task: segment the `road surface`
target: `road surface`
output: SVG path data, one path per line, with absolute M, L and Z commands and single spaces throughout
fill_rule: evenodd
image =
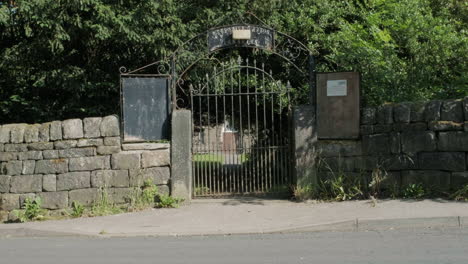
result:
M 361 232 L 328 232 L 281 234 L 187 237 L 145 237 L 123 238 L 66 238 L 62 237 L 50 238 L 0 238 L 0 263 L 36 263 L 98 263 L 102 264 L 135 263 L 141 264 L 146 263 L 217 263 L 283 263 L 360 263 L 400 263 L 404 264 L 431 263 L 468 263 L 468 229 L 455 228 L 442 230 L 437 229 L 404 230 Z

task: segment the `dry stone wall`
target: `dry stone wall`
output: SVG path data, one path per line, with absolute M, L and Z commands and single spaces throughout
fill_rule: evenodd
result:
M 386 185 L 396 185 L 403 187 L 411 183 L 423 183 L 427 188 L 448 189 L 456 189 L 468 183 L 468 97 L 456 100 L 388 104 L 373 108 L 364 108 L 361 112 L 361 138 L 357 140 L 319 140 L 317 144 L 318 154 L 324 166 L 319 166 L 319 178 L 324 179 L 332 176 L 331 171 L 342 172 L 351 177 L 355 177 L 365 175 L 369 181 L 372 170 L 379 168 L 388 172 Z
M 41 197 L 44 207 L 50 210 L 68 208 L 74 200 L 85 205 L 90 205 L 100 197 L 100 192 L 103 188 L 107 190 L 110 200 L 118 204 L 126 202 L 136 187 L 141 186 L 144 180 L 150 178 L 157 184 L 161 193 L 169 193 L 170 165 L 169 143 L 149 143 L 121 144 L 119 122 L 117 116 L 107 116 L 94 118 L 74 119 L 38 124 L 9 124 L 0 126 L 0 211 L 7 212 L 21 207 L 26 198 Z

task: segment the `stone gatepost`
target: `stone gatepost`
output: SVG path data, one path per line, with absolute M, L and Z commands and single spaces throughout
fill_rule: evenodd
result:
M 317 182 L 316 154 L 317 156 L 315 144 L 317 143 L 316 120 L 315 110 L 313 106 L 309 105 L 303 105 L 295 108 L 293 120 L 294 124 L 294 151 L 295 173 L 296 181 L 298 186 L 316 185 Z
M 171 130 L 172 135 L 171 142 L 171 196 L 183 198 L 187 202 L 191 201 L 192 191 L 192 132 L 191 111 L 187 110 L 175 110 L 172 114 L 172 126 Z

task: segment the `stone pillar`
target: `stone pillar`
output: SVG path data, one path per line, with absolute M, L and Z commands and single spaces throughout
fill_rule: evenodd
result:
M 294 124 L 294 145 L 295 167 L 295 175 L 298 186 L 317 185 L 317 170 L 315 162 L 316 160 L 316 149 L 315 145 L 317 141 L 316 124 L 316 116 L 314 107 L 310 105 L 303 105 L 295 108 L 293 120 Z
M 191 111 L 187 110 L 174 110 L 172 114 L 172 126 L 171 131 L 172 135 L 171 142 L 171 196 L 182 198 L 187 202 L 191 201 L 192 193 L 192 147 L 192 132 Z

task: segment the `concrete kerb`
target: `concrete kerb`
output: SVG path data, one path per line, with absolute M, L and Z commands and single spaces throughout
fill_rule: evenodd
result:
M 312 232 L 327 232 L 350 231 L 380 231 L 402 229 L 416 229 L 439 228 L 468 228 L 468 217 L 454 216 L 448 217 L 413 218 L 378 219 L 361 219 L 357 218 L 353 220 L 349 220 L 329 223 L 309 225 L 285 229 L 272 230 L 265 233 L 289 233 Z
M 248 232 L 202 232 L 197 234 L 169 233 L 160 234 L 148 233 L 149 234 L 133 233 L 126 234 L 120 233 L 86 234 L 70 232 L 60 232 L 30 228 L 0 229 L 0 238 L 37 237 L 77 237 L 100 238 L 116 238 L 139 237 L 185 237 L 208 236 L 254 235 L 271 234 L 305 233 L 318 232 L 347 232 L 370 231 L 405 230 L 427 229 L 438 228 L 443 229 L 464 228 L 468 228 L 468 217 L 454 216 L 448 217 L 410 218 L 382 219 L 358 219 L 341 221 L 335 222 L 301 226 L 290 228 L 281 228 Z

